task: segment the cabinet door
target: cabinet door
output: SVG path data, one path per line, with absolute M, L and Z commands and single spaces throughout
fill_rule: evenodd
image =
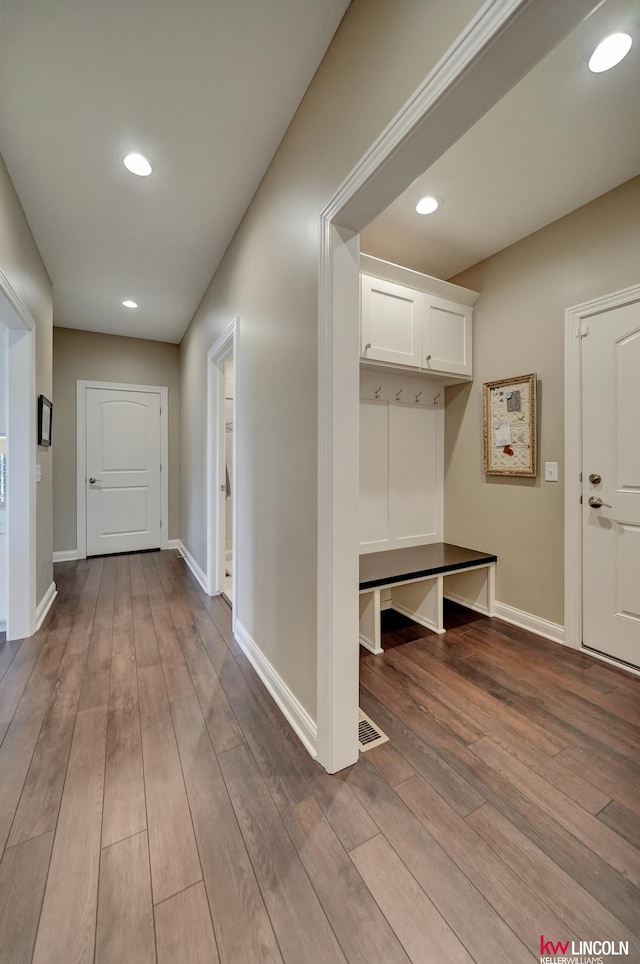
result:
M 362 274 L 361 279 L 361 352 L 362 358 L 416 367 L 420 367 L 423 305 L 424 295 L 418 291 Z
M 426 370 L 472 376 L 472 308 L 425 294 L 425 313 L 423 321 L 421 367 Z

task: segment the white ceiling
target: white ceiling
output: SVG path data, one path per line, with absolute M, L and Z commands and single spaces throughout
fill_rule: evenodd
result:
M 32 0 L 2 0 L 0 31 L 0 148 L 53 284 L 55 323 L 61 326 L 179 342 L 292 117 L 348 5 L 349 0 Z M 146 155 L 155 169 L 151 177 L 135 178 L 121 165 L 123 156 L 134 149 Z M 139 303 L 137 312 L 120 306 L 127 297 Z
M 640 173 L 640 0 L 609 0 L 553 51 L 360 235 L 362 251 L 446 279 L 526 236 Z M 621 30 L 631 33 L 635 42 L 627 58 L 607 73 L 593 74 L 586 69 L 589 55 L 604 35 Z M 414 212 L 417 201 L 424 195 L 436 195 L 444 202 L 435 214 L 421 217 Z

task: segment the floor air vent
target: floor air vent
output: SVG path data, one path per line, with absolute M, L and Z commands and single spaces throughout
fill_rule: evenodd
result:
M 365 751 L 388 741 L 388 738 L 360 708 L 359 713 L 359 742 L 361 751 Z

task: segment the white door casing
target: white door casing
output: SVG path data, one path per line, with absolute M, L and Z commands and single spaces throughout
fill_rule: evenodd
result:
M 78 414 L 78 557 L 167 547 L 168 480 L 167 454 L 168 450 L 167 410 L 168 391 L 166 387 L 78 381 Z
M 36 631 L 36 486 L 35 475 L 36 453 L 36 387 L 35 374 L 36 340 L 35 321 L 4 273 L 0 269 L 0 315 L 8 330 L 7 337 L 7 487 L 9 495 L 6 512 L 8 573 L 7 578 L 7 619 L 6 632 L 8 640 L 31 636 Z
M 638 433 L 638 413 L 640 409 L 640 299 L 625 304 L 601 309 L 581 325 L 582 383 L 582 411 L 583 645 L 640 668 L 640 437 Z M 589 504 L 603 502 L 599 508 Z

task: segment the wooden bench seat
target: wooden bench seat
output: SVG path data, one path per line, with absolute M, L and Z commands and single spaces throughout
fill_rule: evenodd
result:
M 494 615 L 495 593 L 495 555 L 444 543 L 426 545 L 360 555 L 360 644 L 373 653 L 381 653 L 380 611 L 385 608 L 393 608 L 433 632 L 444 633 L 443 616 L 443 601 L 445 597 L 487 615 Z

